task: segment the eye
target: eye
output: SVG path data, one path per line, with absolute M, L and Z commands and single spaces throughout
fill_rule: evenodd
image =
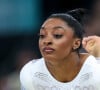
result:
M 40 36 L 38 37 L 42 39 L 46 36 L 42 34 L 41 34 L 37 35 Z
M 62 37 L 63 35 L 58 34 L 54 34 L 54 37 L 58 39 Z

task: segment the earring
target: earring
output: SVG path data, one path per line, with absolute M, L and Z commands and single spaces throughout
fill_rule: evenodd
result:
M 73 47 L 73 50 L 76 50 L 77 48 L 78 47 Z
M 73 53 L 76 49 L 76 47 L 73 47 L 72 50 Z

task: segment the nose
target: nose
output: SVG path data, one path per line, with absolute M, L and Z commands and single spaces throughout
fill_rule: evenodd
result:
M 51 38 L 46 38 L 44 41 L 44 45 L 51 45 L 52 43 L 52 42 Z
M 53 42 L 45 41 L 44 44 L 47 45 L 51 45 L 52 43 Z

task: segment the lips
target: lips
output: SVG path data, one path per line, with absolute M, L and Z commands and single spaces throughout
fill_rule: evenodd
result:
M 47 53 L 51 53 L 55 50 L 54 49 L 49 47 L 45 47 L 44 49 L 43 47 L 43 52 Z

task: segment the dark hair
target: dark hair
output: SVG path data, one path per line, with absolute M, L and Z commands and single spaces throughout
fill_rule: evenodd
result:
M 66 21 L 66 24 L 72 28 L 73 28 L 74 34 L 74 36 L 80 38 L 81 39 L 81 43 L 83 38 L 84 32 L 84 30 L 81 24 L 73 17 L 67 13 L 55 13 L 57 14 L 52 14 L 46 19 L 53 18 L 58 18 L 64 21 L 65 23 Z M 77 50 L 78 52 L 81 47 L 82 45 L 82 42 L 79 48 L 77 48 Z
M 78 8 L 71 10 L 66 13 L 74 17 L 80 24 L 84 26 L 84 25 L 88 23 L 91 12 L 90 10 L 83 8 Z

